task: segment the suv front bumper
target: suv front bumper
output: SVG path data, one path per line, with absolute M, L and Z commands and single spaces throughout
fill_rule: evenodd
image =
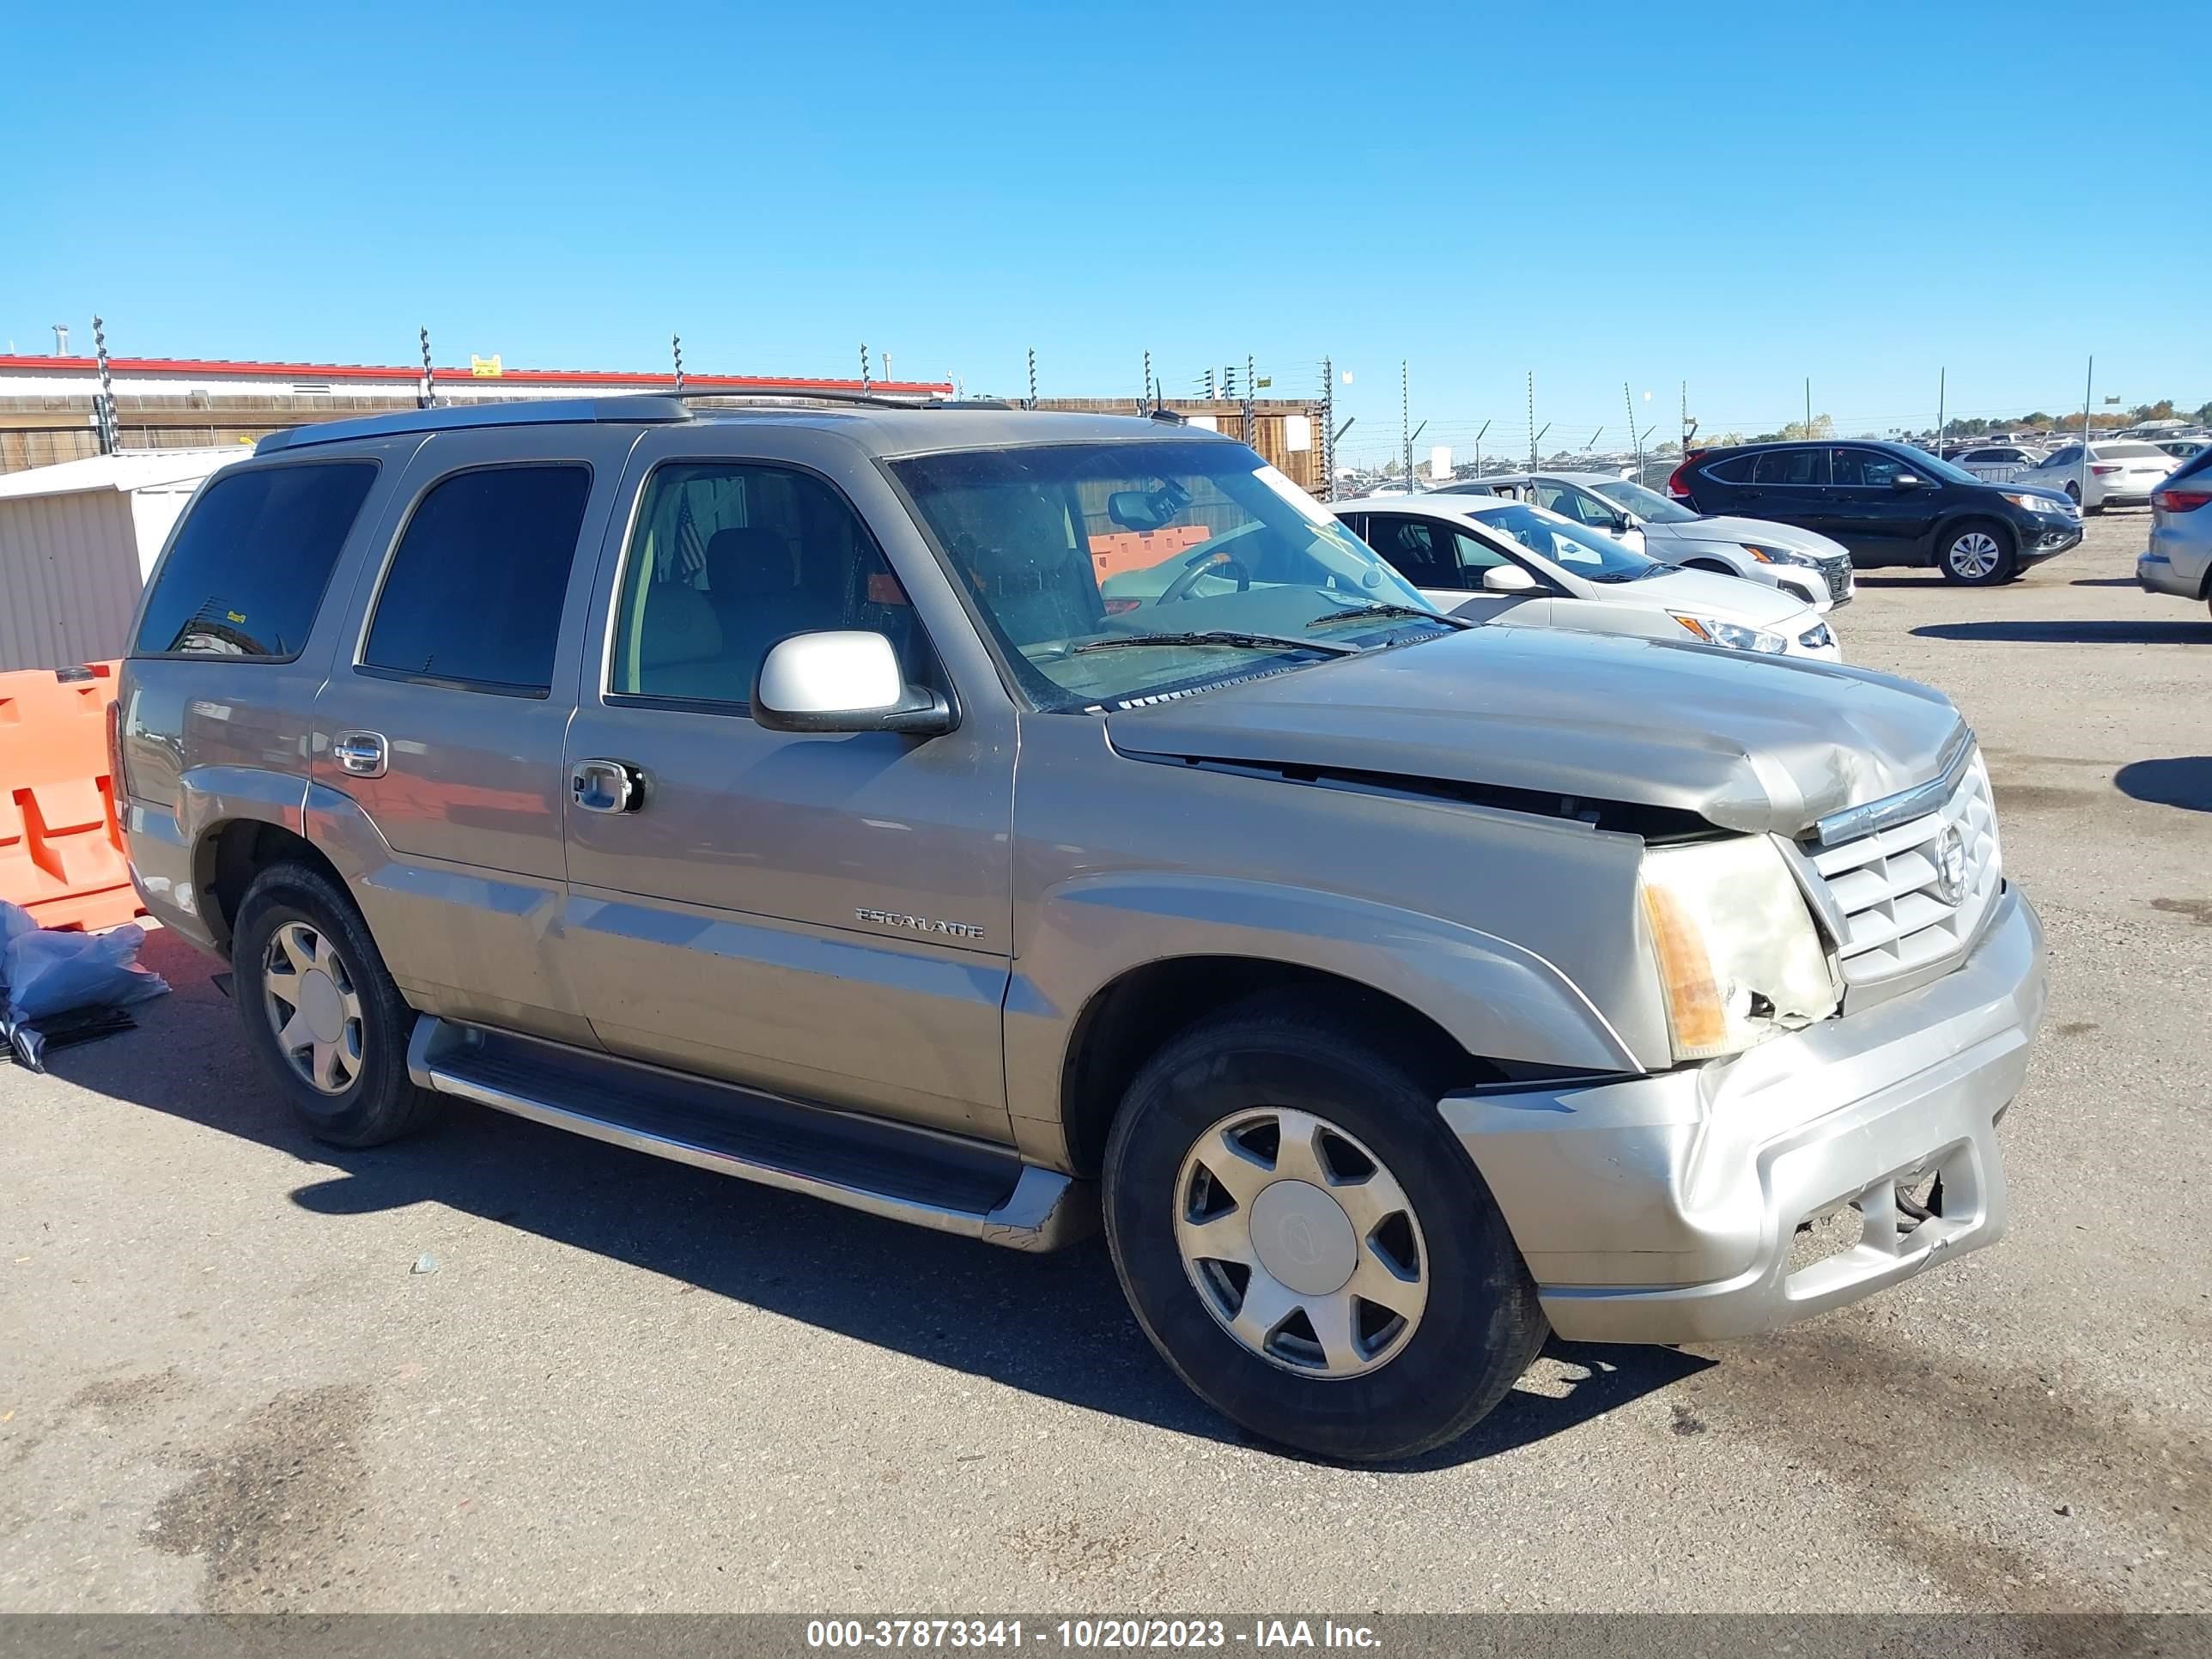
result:
M 1948 1257 L 1995 1243 L 2005 1227 L 2006 1196 L 1995 1122 L 2020 1087 L 2046 999 L 2041 927 L 2024 897 L 2007 888 L 1980 942 L 1956 969 L 1916 991 L 1771 1041 L 1732 1059 L 1622 1081 L 1447 1097 L 1439 1109 L 1485 1178 L 1523 1254 L 1554 1331 L 1571 1340 L 1667 1344 L 1753 1334 L 1858 1299 Z M 1859 1243 L 1823 1260 L 1792 1264 L 1798 1226 L 1849 1206 L 1863 1217 Z M 1941 1173 L 1943 1214 L 1918 1223 L 1898 1206 L 1897 1192 Z

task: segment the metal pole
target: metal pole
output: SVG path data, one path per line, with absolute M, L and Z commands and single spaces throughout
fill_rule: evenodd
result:
M 1333 393 L 1334 380 L 1332 358 L 1325 356 L 1322 366 L 1323 380 L 1321 412 L 1320 459 L 1322 474 L 1321 498 L 1324 502 L 1335 500 L 1334 434 Z
M 1244 385 L 1242 428 L 1242 440 L 1249 447 L 1253 446 L 1256 439 L 1256 411 L 1255 408 L 1255 359 L 1248 353 L 1246 380 Z
M 2086 504 L 2089 462 L 2090 420 L 2094 391 L 2094 354 L 2088 359 L 2085 386 L 2085 398 L 2078 489 L 2082 501 Z
M 895 378 L 892 369 L 892 356 L 887 349 L 882 356 L 884 379 L 887 383 L 894 381 Z
M 1028 396 L 1025 406 L 1032 410 L 1036 408 L 1037 400 L 1036 380 L 1036 354 L 1034 346 L 1028 349 Z
M 1486 419 L 1474 437 L 1475 467 L 1474 477 L 1479 480 L 1482 475 L 1482 440 L 1491 422 Z
M 1529 467 L 1532 476 L 1539 466 L 1537 447 L 1538 434 L 1534 417 L 1534 377 L 1532 369 L 1527 374 L 1528 428 L 1529 434 Z
M 1686 380 L 1680 381 L 1680 420 L 1681 428 L 1680 448 L 1686 460 L 1691 435 L 1691 422 L 1687 413 L 1686 393 Z
M 1809 377 L 1806 377 L 1805 385 L 1805 428 L 1804 436 L 1809 442 L 1814 437 Z
M 680 394 L 684 391 L 686 383 L 682 356 L 680 334 L 672 336 L 672 348 L 674 372 L 674 390 Z
M 1409 491 L 1412 486 L 1412 443 L 1410 429 L 1409 398 L 1409 371 L 1407 360 L 1401 359 L 1401 445 L 1403 454 L 1404 481 Z
M 865 395 L 871 389 L 872 379 L 868 349 L 863 342 L 860 347 L 862 391 Z
M 418 395 L 418 407 L 428 409 L 434 403 L 430 342 L 426 325 L 420 329 L 420 337 L 422 361 L 422 375 Z
M 92 319 L 100 386 L 97 411 L 98 436 L 101 454 L 113 454 L 119 447 L 119 434 L 105 340 L 103 319 L 96 315 Z
M 1638 482 L 1642 483 L 1643 467 L 1641 438 L 1637 435 L 1637 421 L 1635 407 L 1629 383 L 1624 381 L 1624 397 L 1627 408 L 1631 434 L 1634 443 L 1633 451 Z
M 1936 437 L 1936 454 L 1940 459 L 1946 435 L 1947 418 L 1947 368 L 1939 368 L 1939 416 Z
M 1153 379 L 1152 355 L 1148 349 L 1144 352 L 1144 392 L 1142 407 L 1155 407 L 1153 397 Z

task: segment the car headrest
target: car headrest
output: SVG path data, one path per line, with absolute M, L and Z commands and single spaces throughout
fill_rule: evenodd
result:
M 710 590 L 717 599 L 766 597 L 789 592 L 799 586 L 796 552 L 781 537 L 761 528 L 737 527 L 717 531 L 706 547 L 706 571 Z

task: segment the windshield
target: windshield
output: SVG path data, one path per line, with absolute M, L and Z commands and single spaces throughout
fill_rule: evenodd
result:
M 1601 532 L 1583 526 L 1553 512 L 1522 503 L 1504 502 L 1475 508 L 1471 514 L 1480 522 L 1509 536 L 1542 557 L 1585 580 L 1603 582 L 1629 581 L 1656 574 L 1671 567 L 1638 553 Z
M 1656 523 L 1678 523 L 1696 521 L 1701 514 L 1632 480 L 1613 480 L 1592 484 L 1591 489 L 1641 519 Z
M 1172 439 L 1026 447 L 930 455 L 890 464 L 1025 694 L 1042 709 L 1067 712 L 1109 708 L 1133 700 L 1321 663 L 1354 647 L 1431 637 L 1442 625 L 1421 595 L 1284 475 L 1243 446 L 1208 440 Z
M 1986 482 L 1952 463 L 1911 446 L 1900 445 L 1895 447 L 1914 457 L 1912 464 L 1917 471 L 1948 482 L 1979 485 Z

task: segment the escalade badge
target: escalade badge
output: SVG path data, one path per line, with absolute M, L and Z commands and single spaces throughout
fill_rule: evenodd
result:
M 1935 886 L 1936 895 L 1942 903 L 1956 908 L 1966 895 L 1966 855 L 1962 836 L 1957 825 L 1946 825 L 1936 847 L 1936 880 Z
M 860 921 L 957 939 L 980 940 L 985 936 L 981 926 L 955 921 L 938 921 L 871 907 L 855 907 L 854 916 Z

